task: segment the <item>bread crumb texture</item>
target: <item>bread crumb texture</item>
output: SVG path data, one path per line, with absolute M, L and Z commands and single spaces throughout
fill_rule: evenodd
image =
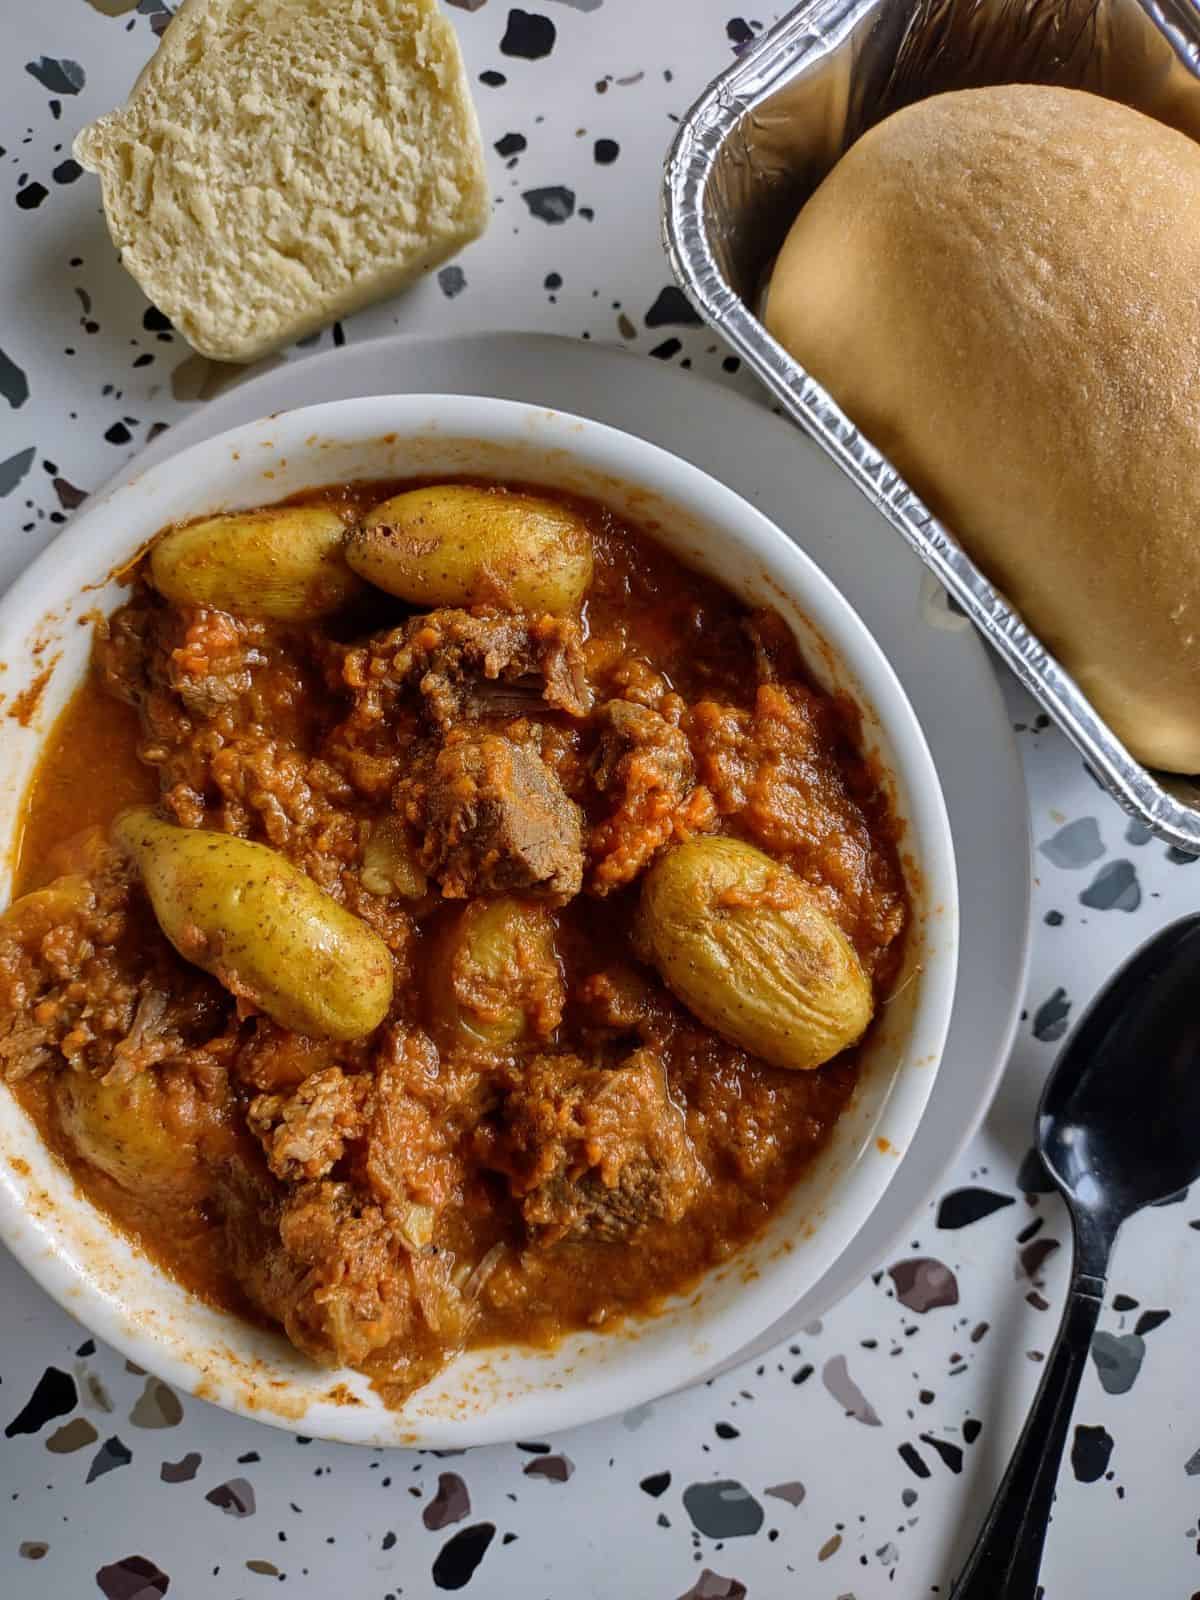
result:
M 489 211 L 480 132 L 453 29 L 432 0 L 185 0 L 124 106 L 84 128 L 74 142 L 76 158 L 100 177 L 107 223 L 125 265 L 146 293 L 198 351 L 217 360 L 248 362 L 408 284 L 482 233 Z

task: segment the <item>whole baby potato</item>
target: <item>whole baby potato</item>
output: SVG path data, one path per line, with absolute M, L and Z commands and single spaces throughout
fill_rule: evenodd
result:
M 369 1035 L 385 1017 L 392 999 L 393 967 L 389 949 L 373 930 L 330 897 L 299 869 L 268 847 L 218 832 L 184 828 L 160 820 L 144 807 L 120 813 L 113 826 L 114 840 L 135 862 L 162 931 L 183 957 L 213 974 L 234 994 L 249 1001 L 282 1026 L 304 1034 L 347 1040 Z
M 731 1041 L 776 1067 L 805 1070 L 819 1067 L 860 1038 L 873 1017 L 871 984 L 850 942 L 822 908 L 813 889 L 804 880 L 751 845 L 728 838 L 711 836 L 684 842 L 663 856 L 645 878 L 639 910 L 638 943 L 670 988 L 697 1018 Z
M 535 613 L 565 613 L 578 606 L 591 581 L 593 568 L 592 540 L 584 522 L 566 507 L 552 500 L 508 490 L 449 484 L 407 491 L 373 508 L 348 538 L 347 561 L 368 582 L 410 603 L 422 606 L 464 606 L 492 602 Z
M 340 610 L 363 588 L 346 564 L 344 552 L 345 524 L 332 508 L 315 506 L 284 506 L 212 517 L 171 530 L 154 543 L 150 555 L 150 575 L 155 588 L 169 600 L 181 605 L 210 607 L 250 617 L 289 622 L 307 622 Z
M 563 984 L 555 947 L 556 921 L 546 905 L 505 895 L 472 900 L 444 924 L 436 940 L 430 964 L 429 1002 L 433 1031 L 444 1045 L 508 1050 L 547 1039 L 559 1022 L 563 1004 Z
M 85 1071 L 68 1070 L 55 1075 L 55 1095 L 60 1125 L 79 1155 L 129 1191 L 187 1204 L 200 1196 L 204 1183 L 195 1140 L 182 1137 L 167 1089 L 152 1068 L 125 1079 L 99 1077 Z

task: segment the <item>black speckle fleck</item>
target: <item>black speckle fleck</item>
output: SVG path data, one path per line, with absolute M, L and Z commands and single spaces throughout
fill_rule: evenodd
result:
M 79 1401 L 75 1382 L 69 1374 L 51 1366 L 45 1369 L 27 1403 L 5 1429 L 5 1438 L 36 1433 L 48 1422 L 73 1410 Z
M 481 1523 L 463 1529 L 452 1537 L 441 1550 L 433 1563 L 432 1574 L 435 1585 L 440 1589 L 457 1590 L 466 1586 L 482 1560 L 495 1535 L 495 1524 Z
M 1169 1310 L 1160 1309 L 1158 1310 L 1147 1310 L 1140 1315 L 1134 1330 L 1135 1334 L 1139 1336 L 1145 1336 L 1164 1324 L 1169 1318 L 1171 1314 Z
M 486 69 L 479 74 L 479 81 L 486 86 L 493 87 L 500 87 L 505 85 L 507 81 L 505 75 L 493 69 Z
M 118 421 L 105 431 L 104 438 L 112 444 L 117 445 L 128 444 L 132 437 L 127 426 L 122 422 Z
M 34 180 L 18 190 L 16 197 L 16 202 L 19 207 L 25 210 L 33 210 L 40 206 L 47 196 L 48 191 L 44 185 Z
M 967 1444 L 973 1444 L 982 1431 L 982 1424 L 978 1419 L 968 1418 L 963 1422 L 962 1429 L 963 1438 Z
M 726 1422 L 722 1421 L 715 1424 L 715 1432 L 718 1438 L 725 1440 L 731 1440 L 740 1437 L 740 1432 L 736 1427 Z
M 52 169 L 53 180 L 61 185 L 73 184 L 82 174 L 83 168 L 73 159 L 68 158 L 57 165 Z
M 671 360 L 682 348 L 681 341 L 677 338 L 672 337 L 653 347 L 649 352 L 652 357 L 662 360 Z
M 560 274 L 556 272 L 552 272 L 547 274 L 543 281 L 543 287 L 548 290 L 556 290 L 562 287 L 563 280 Z
M 1071 1453 L 1071 1463 L 1076 1480 L 1083 1483 L 1092 1483 L 1102 1478 L 1108 1467 L 1112 1452 L 1114 1441 L 1103 1426 L 1089 1426 L 1080 1424 L 1075 1427 Z
M 527 148 L 527 141 L 524 135 L 517 132 L 508 132 L 494 143 L 494 148 L 501 157 L 506 159 L 518 155 Z
M 930 1469 L 914 1446 L 910 1442 L 905 1442 L 898 1447 L 898 1452 L 905 1463 L 919 1479 L 926 1479 L 931 1476 Z
M 662 289 L 645 316 L 646 327 L 653 328 L 668 326 L 701 326 L 703 321 L 677 286 L 669 285 Z
M 619 155 L 620 148 L 618 142 L 610 138 L 600 138 L 594 141 L 593 151 L 595 163 L 599 165 L 609 165 L 615 162 Z
M 501 53 L 511 57 L 533 60 L 544 58 L 550 54 L 556 41 L 556 30 L 552 20 L 542 15 L 515 8 L 509 10 L 506 30 L 500 45 Z
M 952 1191 L 943 1197 L 939 1205 L 937 1215 L 937 1227 L 944 1229 L 957 1229 L 971 1224 L 1015 1203 L 1013 1197 L 999 1194 L 982 1188 L 967 1187 Z
M 670 1471 L 665 1471 L 651 1474 L 642 1479 L 639 1486 L 644 1492 L 653 1498 L 659 1498 L 667 1489 L 672 1481 Z
M 1184 851 L 1172 845 L 1166 852 L 1166 859 L 1173 864 L 1183 866 L 1189 866 L 1195 863 L 1200 858 L 1194 854 Z
M 1051 910 L 1046 912 L 1043 920 L 1046 925 L 1052 927 L 1058 927 L 1062 925 L 1064 921 L 1063 913 L 1057 910 Z

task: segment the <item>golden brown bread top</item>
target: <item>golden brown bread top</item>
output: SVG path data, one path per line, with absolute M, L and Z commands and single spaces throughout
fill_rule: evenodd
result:
M 864 135 L 802 209 L 776 264 L 768 300 L 766 325 L 884 451 L 1057 655 L 1131 750 L 1149 765 L 1200 772 L 1200 145 L 1131 109 L 1080 91 L 1017 84 L 938 96 L 906 108 Z

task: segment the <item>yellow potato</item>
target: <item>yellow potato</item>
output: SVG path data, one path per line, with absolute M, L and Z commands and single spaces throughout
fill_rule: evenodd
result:
M 342 907 L 285 858 L 268 847 L 213 831 L 186 829 L 159 820 L 144 807 L 123 812 L 113 825 L 114 839 L 135 861 L 161 929 L 183 957 L 215 975 L 231 992 L 248 1000 L 284 1027 L 309 1035 L 350 1040 L 370 1034 L 385 1017 L 392 999 L 393 965 L 387 946 L 363 921 Z
M 352 569 L 375 586 L 419 606 L 463 606 L 492 602 L 539 614 L 568 612 L 578 606 L 592 579 L 593 545 L 586 525 L 566 507 L 554 501 L 511 491 L 452 484 L 407 491 L 375 507 L 349 536 L 346 555 Z
M 47 885 L 18 898 L 4 912 L 0 924 L 4 932 L 29 948 L 40 942 L 48 933 L 89 909 L 94 901 L 94 890 L 88 878 L 81 875 L 69 874 L 57 878 Z
M 157 590 L 176 604 L 211 607 L 244 616 L 269 620 L 308 622 L 338 610 L 363 588 L 346 564 L 344 552 L 345 525 L 334 509 L 314 506 L 288 506 L 213 517 L 172 530 L 155 541 L 150 554 L 150 576 Z
M 477 1044 L 496 1049 L 508 1049 L 548 1039 L 559 1022 L 565 994 L 555 948 L 555 918 L 545 905 L 506 896 L 471 901 L 441 929 L 429 967 L 431 1023 L 440 1040 L 448 1046 Z
M 743 1048 L 779 1068 L 808 1069 L 820 1066 L 861 1038 L 873 1015 L 871 984 L 850 942 L 823 910 L 811 885 L 749 844 L 711 835 L 679 845 L 660 859 L 644 880 L 639 912 L 638 942 L 673 992 L 702 1022 Z
M 85 1071 L 67 1070 L 55 1076 L 55 1094 L 60 1124 L 79 1156 L 128 1190 L 156 1198 L 172 1197 L 185 1203 L 198 1197 L 204 1186 L 196 1142 L 181 1137 L 162 1082 L 153 1070 L 143 1071 L 124 1081 L 106 1081 Z

